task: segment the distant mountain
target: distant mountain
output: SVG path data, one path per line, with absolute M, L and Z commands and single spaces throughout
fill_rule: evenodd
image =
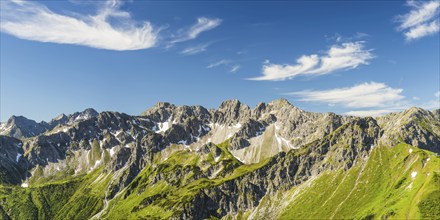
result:
M 48 123 L 43 121 L 39 123 L 22 116 L 13 116 L 5 123 L 0 124 L 0 135 L 5 135 L 17 138 L 25 138 L 34 137 L 51 130 L 58 126 L 68 125 L 72 125 L 75 123 L 89 119 L 98 115 L 98 112 L 93 109 L 89 108 L 81 112 L 77 112 L 73 114 L 67 116 L 63 114 L 53 119 Z
M 17 138 L 30 137 L 36 136 L 46 131 L 45 127 L 39 123 L 38 123 L 33 120 L 28 119 L 22 116 L 13 116 L 5 123 L 0 125 L 0 134 L 6 135 Z
M 63 114 L 46 123 L 39 123 L 25 118 L 10 120 L 2 126 L 0 141 L 0 216 L 5 219 L 140 219 L 205 219 L 209 218 L 242 219 L 303 219 L 354 218 L 359 219 L 386 218 L 440 218 L 440 169 L 440 122 L 439 111 L 429 111 L 414 107 L 405 111 L 374 118 L 370 117 L 361 118 L 327 113 L 323 114 L 304 111 L 292 105 L 285 98 L 267 103 L 261 103 L 252 109 L 236 100 L 229 100 L 222 103 L 218 109 L 207 109 L 201 106 L 179 106 L 161 102 L 137 116 L 114 112 L 97 112 L 91 109 L 67 116 Z

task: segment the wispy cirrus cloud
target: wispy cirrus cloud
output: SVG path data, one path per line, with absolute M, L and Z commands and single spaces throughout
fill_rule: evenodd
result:
M 356 116 L 361 117 L 365 117 L 369 116 L 372 117 L 379 116 L 402 110 L 404 110 L 400 108 L 398 109 L 385 109 L 369 110 L 365 110 L 349 111 L 344 113 L 344 115 Z
M 230 70 L 231 73 L 234 73 L 238 71 L 241 67 L 240 65 L 233 65 Z
M 430 1 L 416 1 L 412 0 L 407 2 L 407 6 L 411 7 L 411 11 L 404 15 L 397 15 L 396 20 L 401 24 L 397 29 L 404 32 L 405 38 L 409 41 L 421 38 L 427 36 L 432 35 L 439 32 L 440 28 L 439 16 L 440 6 L 440 1 L 436 0 Z
M 212 63 L 211 63 L 205 68 L 209 68 L 208 69 L 223 65 L 229 64 L 231 62 L 228 60 L 223 59 L 216 62 Z
M 392 88 L 383 83 L 372 82 L 368 82 L 348 87 L 325 90 L 310 90 L 288 93 L 288 94 L 299 98 L 299 101 L 312 102 L 324 103 L 328 104 L 341 105 L 345 107 L 357 108 L 376 107 L 386 107 L 392 105 L 405 98 L 402 94 L 403 89 L 398 89 Z
M 289 79 L 302 75 L 322 75 L 344 70 L 354 69 L 361 65 L 368 65 L 370 60 L 374 58 L 374 56 L 371 49 L 364 49 L 365 41 L 359 41 L 355 42 L 348 42 L 337 45 L 332 45 L 326 53 L 322 55 L 315 54 L 309 55 L 304 55 L 297 59 L 297 64 L 286 64 L 282 65 L 278 64 L 273 64 L 268 61 L 264 63 L 262 72 L 263 76 L 252 78 L 249 80 L 262 80 L 277 81 Z
M 231 73 L 233 73 L 237 72 L 241 69 L 241 65 L 237 64 L 234 64 L 231 60 L 223 59 L 216 62 L 211 63 L 205 68 L 209 69 L 218 67 L 223 66 Z
M 207 50 L 207 49 L 209 45 L 210 44 L 201 44 L 194 46 L 185 48 L 185 49 L 180 52 L 181 54 L 186 55 L 193 55 L 201 53 Z
M 150 22 L 146 21 L 140 23 L 131 19 L 130 13 L 119 9 L 121 3 L 116 0 L 104 2 L 95 15 L 84 15 L 78 14 L 75 16 L 66 15 L 54 12 L 42 4 L 36 2 L 15 0 L 13 1 L 1 1 L 2 12 L 1 19 L 1 31 L 23 39 L 44 42 L 81 45 L 95 48 L 120 51 L 144 49 L 154 47 L 158 39 L 158 31 L 154 29 Z M 118 25 L 110 22 L 110 18 L 119 22 L 123 25 Z
M 218 18 L 213 18 L 199 17 L 196 23 L 189 28 L 187 29 L 181 29 L 179 32 L 170 42 L 171 45 L 177 43 L 186 41 L 194 39 L 198 36 L 203 32 L 205 32 L 215 28 L 221 24 L 222 20 Z

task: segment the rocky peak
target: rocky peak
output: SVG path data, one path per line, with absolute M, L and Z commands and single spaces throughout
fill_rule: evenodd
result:
M 9 136 L 17 138 L 30 137 L 38 135 L 45 132 L 46 128 L 39 123 L 38 123 L 23 116 L 12 116 L 7 122 L 7 123 L 1 126 L 0 130 L 0 134 Z
M 267 107 L 266 103 L 261 102 L 256 105 L 256 106 L 252 111 L 252 116 L 255 118 L 260 118 L 264 112 L 265 112 Z
M 71 115 L 69 115 L 69 124 L 72 124 L 76 122 L 82 121 L 93 118 L 94 117 L 98 116 L 99 113 L 95 110 L 91 108 L 88 108 L 81 112 L 77 112 Z
M 238 110 L 242 104 L 239 100 L 235 99 L 231 99 L 233 100 L 229 100 L 223 101 L 219 107 L 219 110 L 223 110 L 227 111 L 232 109 L 234 110 Z
M 7 122 L 7 125 L 14 125 L 23 126 L 32 125 L 39 124 L 33 120 L 27 118 L 23 116 L 16 116 L 14 115 L 10 117 Z
M 435 152 L 440 154 L 440 121 L 432 112 L 416 107 L 412 107 L 402 112 L 394 113 L 375 118 L 384 131 L 381 141 L 384 144 L 392 146 L 402 141 L 417 147 Z
M 65 119 L 67 119 L 67 116 L 63 113 L 61 114 L 56 117 L 51 120 L 53 121 L 57 121 Z
M 158 102 L 151 108 L 147 110 L 140 114 L 140 116 L 149 116 L 150 119 L 156 122 L 162 122 L 166 121 L 170 117 L 174 110 L 175 110 L 176 106 L 167 102 Z
M 82 113 L 82 115 L 87 116 L 89 118 L 95 117 L 99 114 L 95 109 L 91 108 L 89 108 L 85 109 Z
M 288 100 L 284 98 L 281 98 L 270 102 L 268 105 L 269 105 L 280 108 L 287 106 L 293 106 Z
M 229 100 L 222 102 L 219 108 L 215 113 L 214 115 L 214 119 L 216 123 L 229 125 L 238 123 L 242 121 L 246 120 L 251 116 L 251 112 L 250 108 L 246 105 L 243 105 L 240 101 L 236 100 Z
M 66 124 L 69 120 L 68 116 L 64 115 L 66 114 L 62 114 L 54 118 L 48 123 L 46 124 L 49 126 L 49 130 L 51 128 L 53 128 L 59 125 Z

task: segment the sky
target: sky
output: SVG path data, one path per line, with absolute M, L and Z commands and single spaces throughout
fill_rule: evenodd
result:
M 371 116 L 381 115 L 415 106 L 430 109 L 439 108 L 440 61 L 439 24 L 440 1 L 212 1 L 208 2 L 194 1 L 44 1 L 2 0 L 0 4 L 1 11 L 0 34 L 0 92 L 0 121 L 6 121 L 11 115 L 22 115 L 37 121 L 48 120 L 62 113 L 70 114 L 91 107 L 99 111 L 118 111 L 136 116 L 160 101 L 170 102 L 177 105 L 199 105 L 216 109 L 224 100 L 237 99 L 253 108 L 259 103 L 284 98 L 301 109 L 316 112 L 333 112 L 344 115 Z

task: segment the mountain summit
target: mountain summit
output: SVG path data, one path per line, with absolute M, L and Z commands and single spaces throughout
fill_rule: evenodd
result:
M 332 113 L 314 113 L 299 109 L 283 98 L 251 108 L 237 100 L 224 101 L 218 109 L 207 109 L 201 106 L 179 106 L 161 102 L 137 116 L 114 112 L 97 112 L 91 109 L 69 115 L 62 114 L 48 122 L 37 123 L 23 117 L 13 117 L 0 127 L 0 216 L 5 219 L 188 219 L 224 218 L 233 219 L 382 218 L 439 218 L 440 202 L 439 178 L 440 128 L 439 112 L 416 108 L 375 118 L 343 116 Z

